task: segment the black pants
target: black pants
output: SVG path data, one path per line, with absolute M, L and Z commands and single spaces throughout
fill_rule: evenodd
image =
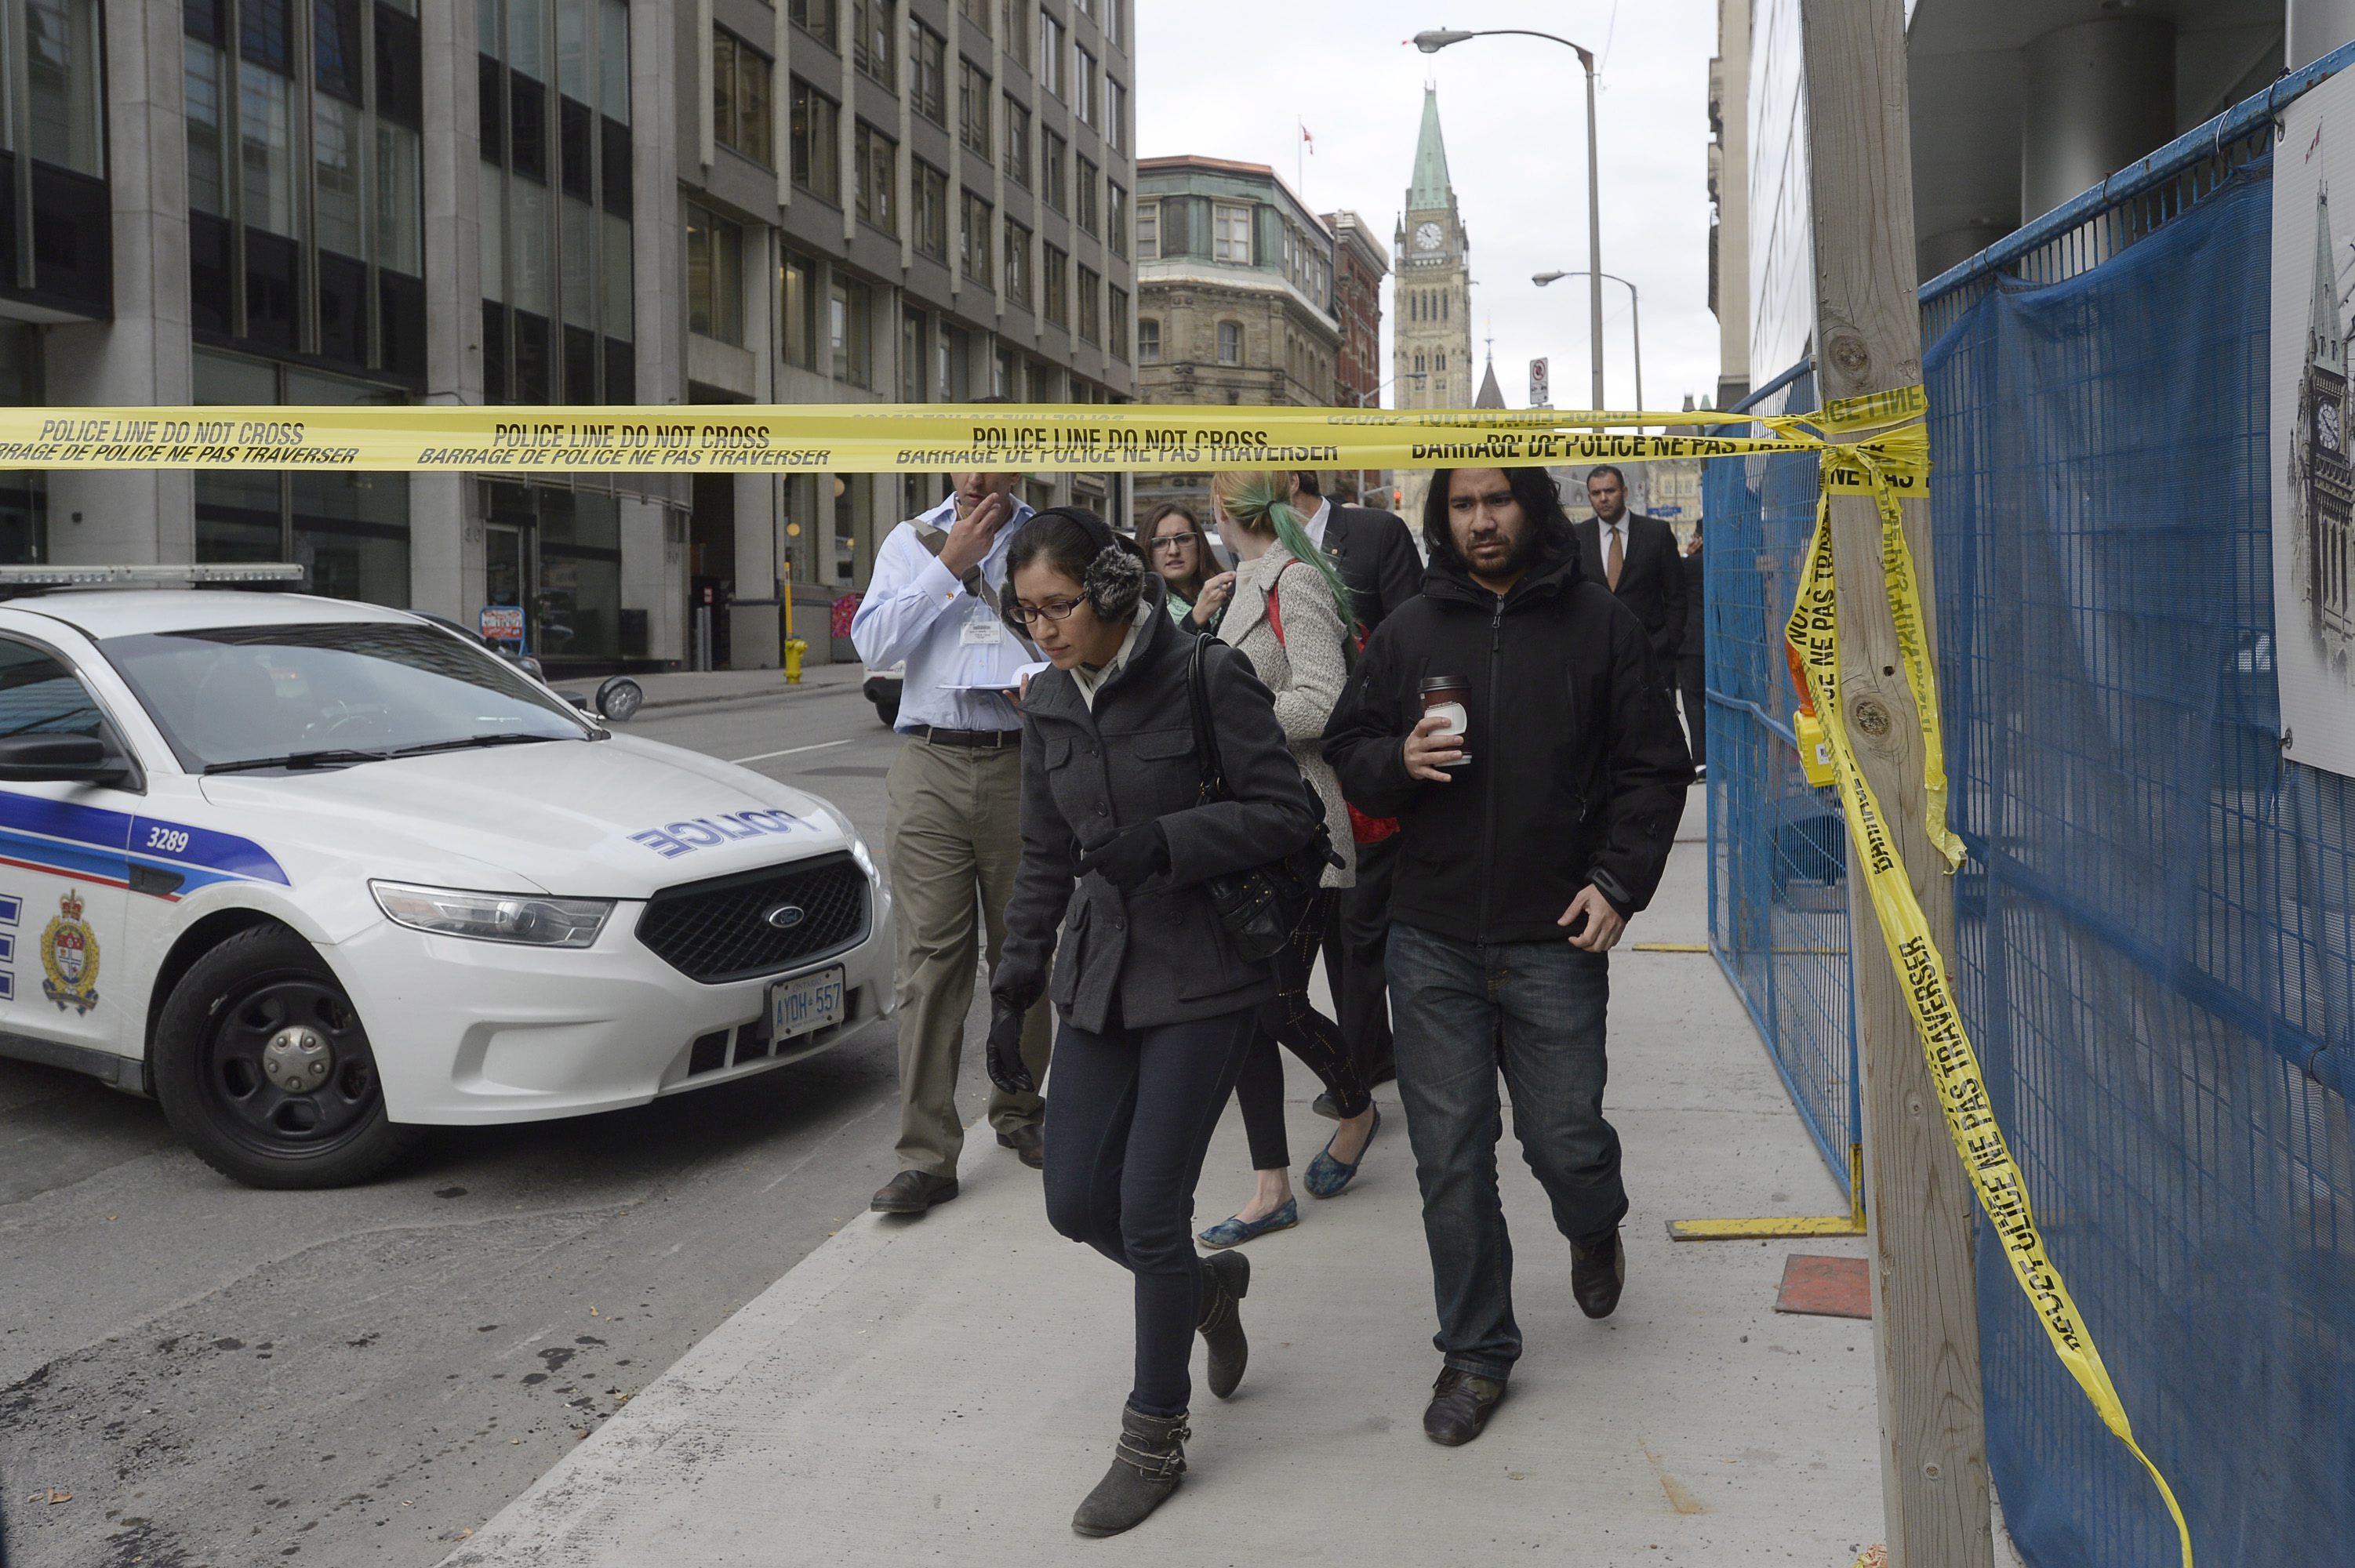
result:
M 1340 1028 L 1314 1007 L 1307 993 L 1316 956 L 1335 920 L 1339 889 L 1322 890 L 1274 963 L 1280 994 L 1257 1011 L 1258 1026 L 1235 1089 L 1254 1170 L 1288 1169 L 1290 1162 L 1283 1105 L 1284 1075 L 1277 1045 L 1289 1049 L 1316 1074 L 1345 1118 L 1360 1114 L 1371 1103 L 1369 1091 Z
M 1691 758 L 1696 767 L 1704 766 L 1706 761 L 1707 719 L 1704 659 L 1698 654 L 1680 655 L 1678 662 L 1678 683 Z
M 1334 916 L 1328 923 L 1324 947 L 1327 975 L 1334 991 L 1341 1030 L 1363 1083 L 1371 1086 L 1393 1076 L 1393 1047 L 1385 966 L 1393 869 L 1400 839 L 1395 835 L 1380 842 L 1356 845 L 1356 885 L 1336 893 Z
M 1208 1145 L 1255 1030 L 1254 1013 L 1247 1010 L 1190 1023 L 1092 1033 L 1064 1022 L 1058 1038 L 1046 1122 L 1045 1196 L 1050 1221 L 1060 1234 L 1092 1245 L 1132 1273 L 1135 1284 L 1135 1368 L 1129 1404 L 1146 1414 L 1168 1418 L 1187 1411 L 1190 1396 L 1189 1359 L 1200 1307 L 1202 1270 L 1191 1236 L 1194 1192 Z

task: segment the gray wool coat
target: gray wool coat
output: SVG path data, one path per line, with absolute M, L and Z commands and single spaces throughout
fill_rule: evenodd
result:
M 1242 656 L 1217 642 L 1207 646 L 1209 708 L 1232 800 L 1203 804 L 1186 677 L 1193 640 L 1159 608 L 1160 585 L 1147 578 L 1154 605 L 1129 661 L 1098 689 L 1092 712 L 1068 673 L 1052 669 L 1034 679 L 1024 709 L 1020 861 L 993 990 L 1029 991 L 1052 960 L 1052 998 L 1068 1023 L 1095 1033 L 1114 1022 L 1139 1029 L 1209 1018 L 1259 1004 L 1276 994 L 1272 968 L 1241 959 L 1227 937 L 1203 885 L 1207 878 L 1277 861 L 1307 843 L 1321 815 L 1275 717 L 1273 698 Z M 1125 895 L 1097 874 L 1077 875 L 1077 858 L 1127 828 L 1158 820 L 1167 840 L 1173 869 Z

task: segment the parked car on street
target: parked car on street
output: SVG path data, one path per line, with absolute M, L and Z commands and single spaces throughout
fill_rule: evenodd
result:
M 176 1131 L 214 1168 L 250 1185 L 299 1189 L 362 1181 L 387 1168 L 423 1126 L 500 1124 L 602 1112 L 762 1073 L 860 1035 L 893 1009 L 891 908 L 872 857 L 847 818 L 826 801 L 743 768 L 614 732 L 475 642 L 409 612 L 296 594 L 166 590 L 54 592 L 0 602 L 0 1054 L 76 1069 L 158 1100 Z

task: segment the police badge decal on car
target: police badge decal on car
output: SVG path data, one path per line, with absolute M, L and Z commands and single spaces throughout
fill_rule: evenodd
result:
M 63 1011 L 69 1005 L 80 1014 L 86 1014 L 99 1001 L 95 984 L 100 967 L 100 949 L 92 929 L 80 917 L 84 906 L 78 890 L 71 890 L 60 899 L 60 915 L 48 922 L 40 938 L 40 954 L 46 976 L 42 991 Z

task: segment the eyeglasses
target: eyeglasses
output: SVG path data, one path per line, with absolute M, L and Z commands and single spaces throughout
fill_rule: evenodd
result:
M 1200 540 L 1203 535 L 1196 532 L 1178 533 L 1156 535 L 1151 541 L 1151 547 L 1156 551 L 1175 548 L 1180 546 Z
M 1009 613 L 1018 617 L 1027 625 L 1041 620 L 1060 622 L 1068 619 L 1082 601 L 1075 599 L 1064 599 L 1034 605 L 1015 601 L 1008 606 Z

